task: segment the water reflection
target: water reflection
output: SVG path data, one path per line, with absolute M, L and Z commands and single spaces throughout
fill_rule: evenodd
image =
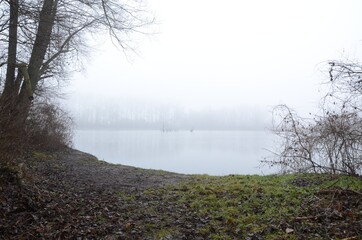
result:
M 134 166 L 144 168 L 159 169 L 181 173 L 194 174 L 226 175 L 227 174 L 268 174 L 274 171 L 266 166 L 259 168 L 259 161 L 268 153 L 262 148 L 270 148 L 272 143 L 272 136 L 266 132 L 260 131 L 181 131 L 173 132 L 151 131 L 109 131 L 77 130 L 74 139 L 75 148 L 92 154 L 108 162 Z

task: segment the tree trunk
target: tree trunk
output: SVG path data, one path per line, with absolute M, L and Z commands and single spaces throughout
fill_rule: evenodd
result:
M 46 52 L 50 43 L 52 31 L 54 24 L 55 19 L 58 0 L 45 0 L 39 17 L 39 24 L 36 37 L 33 48 L 31 56 L 29 62 L 28 70 L 31 81 L 32 86 L 31 87 L 35 90 L 38 82 L 40 78 L 40 70 L 44 60 Z
M 0 98 L 0 149 L 4 148 L 12 150 L 11 149 L 14 144 L 13 137 L 14 133 L 14 129 L 16 129 L 16 121 L 13 120 L 16 99 L 16 95 L 14 90 L 15 86 L 15 82 L 16 62 L 17 53 L 18 11 L 19 7 L 18 0 L 12 0 L 8 2 L 10 9 L 9 30 L 8 49 L 7 55 L 8 54 L 5 82 L 3 92 Z
M 13 102 L 14 95 L 15 79 L 16 66 L 17 48 L 17 43 L 18 21 L 18 11 L 19 9 L 18 0 L 9 1 L 10 8 L 9 31 L 8 53 L 7 66 L 6 76 L 4 88 L 1 98 L 2 101 L 9 101 Z

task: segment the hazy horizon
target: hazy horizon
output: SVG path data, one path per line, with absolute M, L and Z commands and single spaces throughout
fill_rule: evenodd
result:
M 242 106 L 230 108 L 226 108 L 195 110 L 185 109 L 177 106 L 164 103 L 138 102 L 123 99 L 123 101 L 116 101 L 112 98 L 92 99 L 87 99 L 87 105 L 84 105 L 85 100 L 81 98 L 73 98 L 72 105 L 69 107 L 76 124 L 76 129 L 101 129 L 130 130 L 151 130 L 172 131 L 185 130 L 189 131 L 200 130 L 265 130 L 271 121 L 269 114 L 262 109 L 257 107 L 252 107 Z

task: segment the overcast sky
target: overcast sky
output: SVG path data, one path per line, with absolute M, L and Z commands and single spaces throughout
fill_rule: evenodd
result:
M 132 101 L 174 104 L 189 109 L 196 109 L 244 106 L 255 106 L 267 108 L 277 104 L 284 103 L 303 111 L 317 105 L 320 95 L 320 83 L 327 80 L 321 69 L 325 68 L 326 61 L 346 57 L 352 59 L 361 58 L 362 41 L 362 0 L 305 0 L 301 1 L 287 0 L 225 0 L 221 1 L 211 0 L 148 0 L 149 10 L 154 13 L 159 23 L 156 28 L 158 34 L 144 37 L 137 50 L 137 54 L 129 53 L 128 60 L 122 51 L 118 50 L 109 42 L 99 44 L 82 73 L 74 75 L 68 93 L 85 97 L 107 97 L 125 99 Z

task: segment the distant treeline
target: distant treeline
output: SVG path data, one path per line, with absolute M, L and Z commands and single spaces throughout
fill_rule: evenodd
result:
M 155 129 L 164 131 L 191 130 L 264 130 L 270 121 L 267 114 L 260 110 L 243 107 L 230 109 L 204 110 L 194 111 L 181 109 L 180 107 L 161 105 L 137 103 L 103 102 L 88 102 L 84 105 L 80 100 L 72 103 L 71 111 L 74 117 L 78 129 L 145 129 Z

